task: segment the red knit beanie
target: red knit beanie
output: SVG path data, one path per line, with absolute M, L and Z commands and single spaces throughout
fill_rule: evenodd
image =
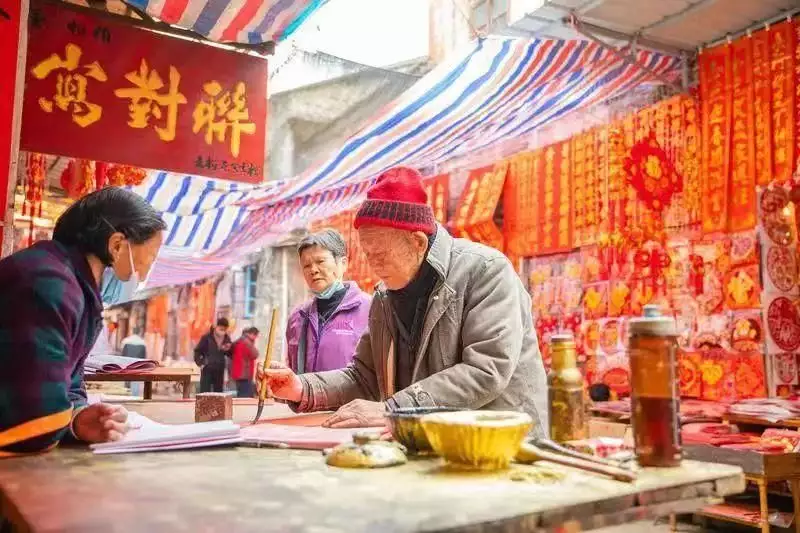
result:
M 357 213 L 354 223 L 356 229 L 362 226 L 381 226 L 410 231 L 421 231 L 432 236 L 436 231 L 436 224 L 432 209 L 427 203 L 427 194 L 423 188 L 421 176 L 417 170 L 406 167 L 394 167 L 381 174 L 367 192 L 367 198 L 363 203 Z

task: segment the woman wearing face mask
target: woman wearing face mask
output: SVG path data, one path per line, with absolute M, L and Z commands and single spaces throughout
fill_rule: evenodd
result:
M 305 237 L 298 246 L 298 254 L 306 285 L 314 295 L 313 299 L 297 308 L 289 317 L 286 336 L 288 349 L 288 365 L 298 374 L 344 368 L 352 359 L 358 342 L 367 327 L 371 297 L 362 291 L 355 283 L 342 281 L 347 265 L 347 247 L 341 235 L 334 230 L 328 229 Z
M 87 406 L 87 397 L 83 380 L 83 364 L 101 329 L 103 303 L 114 304 L 128 299 L 148 276 L 162 242 L 162 232 L 166 227 L 160 215 L 138 195 L 124 189 L 107 188 L 86 196 L 67 209 L 57 221 L 52 240 L 39 242 L 0 261 L 0 416 L 0 457 L 46 450 L 68 435 L 88 444 L 119 439 L 125 433 L 127 414 L 123 408 L 102 403 Z

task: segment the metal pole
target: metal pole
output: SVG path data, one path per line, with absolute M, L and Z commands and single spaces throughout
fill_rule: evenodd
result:
M 668 86 L 675 88 L 680 92 L 684 92 L 683 88 L 677 84 L 646 66 L 638 62 L 634 57 L 624 54 L 617 49 L 601 40 L 589 32 L 583 29 L 583 25 L 576 17 L 572 17 L 570 23 L 574 30 L 607 50 L 620 60 L 630 65 L 635 66 L 648 74 L 652 77 Z

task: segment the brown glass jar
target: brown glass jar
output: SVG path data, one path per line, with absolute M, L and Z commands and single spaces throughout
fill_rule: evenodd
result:
M 548 376 L 550 438 L 558 443 L 586 438 L 587 432 L 584 385 L 583 377 L 577 366 L 577 355 L 573 336 L 567 335 L 553 335 L 550 340 L 551 360 L 551 370 Z
M 628 348 L 631 371 L 631 400 L 633 431 L 637 461 L 641 466 L 672 467 L 680 465 L 682 457 L 679 426 L 679 397 L 676 368 L 677 342 L 676 324 L 672 318 L 661 316 L 657 307 L 647 305 L 644 317 L 632 319 L 629 325 L 629 337 Z

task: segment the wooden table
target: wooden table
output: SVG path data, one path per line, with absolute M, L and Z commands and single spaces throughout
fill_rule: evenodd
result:
M 194 370 L 186 368 L 175 368 L 159 367 L 149 371 L 120 373 L 104 373 L 86 374 L 83 379 L 87 382 L 144 382 L 143 398 L 146 400 L 152 399 L 153 382 L 177 382 L 182 383 L 183 393 L 183 398 L 189 398 L 191 389 L 191 379 L 194 374 Z
M 800 533 L 800 454 L 763 454 L 752 451 L 738 450 L 722 448 L 706 445 L 686 445 L 684 449 L 685 456 L 700 460 L 720 462 L 740 466 L 745 473 L 746 479 L 755 483 L 758 487 L 760 519 L 758 523 L 747 522 L 735 520 L 739 524 L 760 528 L 763 533 L 770 533 L 768 500 L 768 483 L 788 480 L 791 489 L 795 517 L 794 524 L 796 533 Z M 713 519 L 734 521 L 730 517 L 716 513 L 713 507 L 702 510 L 699 514 Z
M 282 450 L 238 448 L 93 457 L 86 449 L 60 448 L 48 454 L 3 461 L 0 471 L 0 513 L 25 532 L 91 533 L 164 532 L 348 532 L 352 533 L 438 531 L 453 533 L 517 532 L 591 529 L 676 513 L 691 513 L 712 500 L 743 491 L 745 484 L 741 469 L 733 466 L 685 461 L 681 468 L 645 470 L 635 484 L 617 482 L 546 463 L 534 466 L 514 465 L 510 471 L 486 474 L 454 472 L 435 459 L 414 460 L 400 467 L 376 470 L 352 470 L 327 467 L 320 453 Z M 561 472 L 567 477 L 554 484 L 511 480 L 511 472 L 533 472 L 542 468 Z

